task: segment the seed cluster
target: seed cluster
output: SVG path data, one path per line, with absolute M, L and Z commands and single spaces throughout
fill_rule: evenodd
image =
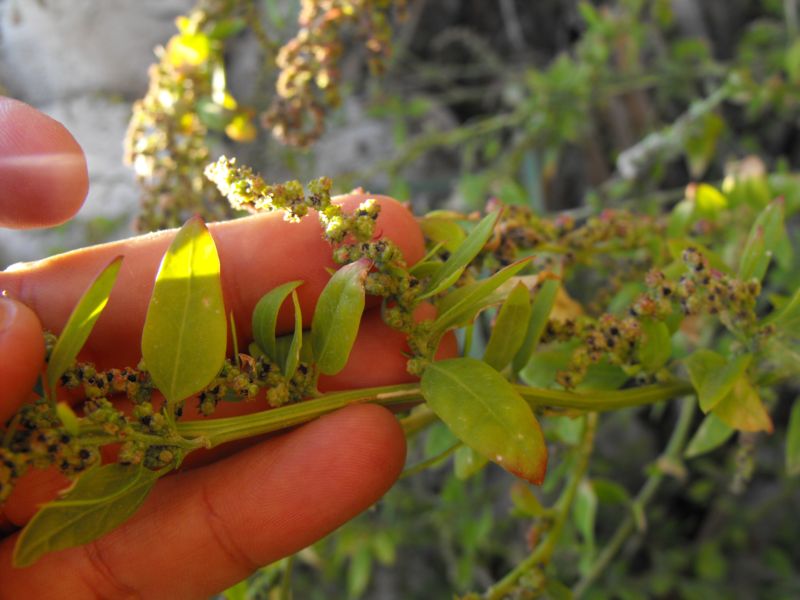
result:
M 353 32 L 364 41 L 369 66 L 373 73 L 381 73 L 390 54 L 390 15 L 393 6 L 401 7 L 405 4 L 396 0 L 303 0 L 298 21 L 300 28 L 296 36 L 280 49 L 276 61 L 280 73 L 276 83 L 276 95 L 270 108 L 263 116 L 264 125 L 272 130 L 273 134 L 284 143 L 304 147 L 318 139 L 324 130 L 324 119 L 327 109 L 337 107 L 341 100 L 339 86 L 341 78 L 339 66 L 349 32 Z

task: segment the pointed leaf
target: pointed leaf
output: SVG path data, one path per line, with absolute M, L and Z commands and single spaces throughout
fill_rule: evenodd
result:
M 462 441 L 484 456 L 516 475 L 537 484 L 543 482 L 547 460 L 547 449 L 541 429 L 530 407 L 508 381 L 484 362 L 469 358 L 457 358 L 431 363 L 424 371 L 421 383 L 423 395 L 431 408 Z
M 752 362 L 752 355 L 748 354 L 744 354 L 736 357 L 726 362 L 725 366 L 708 374 L 705 379 L 701 387 L 700 394 L 701 408 L 706 412 L 714 406 L 730 392 L 738 378 L 743 374 Z
M 525 338 L 519 350 L 513 360 L 513 371 L 518 372 L 527 364 L 538 344 L 554 305 L 560 284 L 558 280 L 549 279 L 542 283 L 533 300 L 529 321 L 526 329 Z
M 46 374 L 49 393 L 54 395 L 57 383 L 66 370 L 72 366 L 80 350 L 85 343 L 94 325 L 107 304 L 112 288 L 116 280 L 123 257 L 118 255 L 101 272 L 82 296 L 73 310 L 54 347 L 47 365 Z
M 497 300 L 491 296 L 494 291 L 528 265 L 531 259 L 524 259 L 502 269 L 488 278 L 463 287 L 445 296 L 438 307 L 440 313 L 434 323 L 433 330 L 439 336 L 450 328 L 467 324 L 472 321 L 479 312 Z
M 274 361 L 278 360 L 276 352 L 276 325 L 279 311 L 282 305 L 291 292 L 301 285 L 303 281 L 290 281 L 273 289 L 263 296 L 255 306 L 252 318 L 253 336 L 257 344 L 266 355 Z
M 501 307 L 497 317 L 484 354 L 484 361 L 495 369 L 499 371 L 506 367 L 512 360 L 524 341 L 531 310 L 531 306 L 528 288 L 522 283 L 518 283 Z
M 787 475 L 794 476 L 800 474 L 800 400 L 796 400 L 793 405 L 790 416 L 787 428 L 786 449 L 786 467 Z
M 436 273 L 430 279 L 421 298 L 423 299 L 437 294 L 445 290 L 457 281 L 466 267 L 477 255 L 492 235 L 494 227 L 500 216 L 500 212 L 489 214 L 483 218 L 467 237 L 450 256 Z
M 638 357 L 641 364 L 647 371 L 652 372 L 657 371 L 666 364 L 670 357 L 672 352 L 671 343 L 671 336 L 668 327 L 664 322 L 647 318 L 643 318 L 640 322 L 642 333 L 643 335 L 638 345 Z
M 369 267 L 369 262 L 363 259 L 340 268 L 333 275 L 319 297 L 312 321 L 311 335 L 314 357 L 320 372 L 327 375 L 332 375 L 344 368 L 357 335 L 365 303 L 365 294 L 364 283 Z
M 738 273 L 739 279 L 745 280 L 756 279 L 760 281 L 764 276 L 768 268 L 771 257 L 771 253 L 767 248 L 763 227 L 759 225 L 755 225 L 746 242 L 740 261 Z
M 715 414 L 712 413 L 707 415 L 688 444 L 683 456 L 688 459 L 696 457 L 711 451 L 722 445 L 734 434 L 735 430 L 719 419 Z
M 763 431 L 772 432 L 773 428 L 772 421 L 763 404 L 757 392 L 743 374 L 736 381 L 731 392 L 717 404 L 713 411 L 715 415 L 731 427 L 744 431 Z
M 14 549 L 13 562 L 15 567 L 24 567 L 32 564 L 44 554 L 88 543 L 110 532 L 132 516 L 145 499 L 158 478 L 158 473 L 141 466 L 122 466 L 117 463 L 91 469 L 82 475 L 64 497 L 45 504 L 28 523 L 20 535 Z
M 787 303 L 764 320 L 764 325 L 773 325 L 777 330 L 779 334 L 795 337 L 800 337 L 800 289 L 798 289 Z
M 218 374 L 224 362 L 227 342 L 227 323 L 220 278 L 220 262 L 212 236 L 200 218 L 192 217 L 178 232 L 162 259 L 148 309 L 142 337 L 142 353 L 147 369 L 156 385 L 170 404 L 174 404 L 201 390 Z
M 294 330 L 284 366 L 284 375 L 290 380 L 293 376 L 299 363 L 303 337 L 302 316 L 301 309 L 297 293 L 293 289 L 292 294 L 292 299 L 295 317 Z
M 465 232 L 456 222 L 446 219 L 427 216 L 420 221 L 420 227 L 427 238 L 435 243 L 444 247 L 449 253 L 455 253 L 466 238 Z

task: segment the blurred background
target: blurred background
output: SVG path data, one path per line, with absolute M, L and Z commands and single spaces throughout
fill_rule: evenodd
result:
M 723 189 L 727 177 L 752 177 L 752 193 L 786 198 L 788 215 L 800 207 L 800 184 L 794 174 L 800 160 L 800 7 L 796 0 L 410 0 L 402 11 L 385 11 L 373 1 L 374 21 L 344 26 L 333 43 L 335 63 L 309 92 L 323 124 L 292 139 L 291 113 L 275 112 L 278 49 L 298 34 L 299 0 L 209 1 L 165 0 L 0 0 L 0 90 L 28 102 L 67 125 L 87 153 L 92 189 L 78 218 L 52 231 L 0 232 L 0 262 L 4 265 L 130 235 L 134 230 L 174 225 L 201 205 L 212 218 L 227 216 L 213 207 L 195 167 L 207 156 L 194 142 L 207 143 L 211 158 L 225 151 L 257 169 L 271 182 L 330 176 L 340 192 L 358 186 L 410 202 L 419 213 L 436 208 L 480 210 L 491 196 L 547 214 L 566 211 L 578 219 L 613 206 L 658 216 L 693 194 L 699 181 Z M 769 443 L 734 443 L 666 479 L 661 495 L 616 561 L 586 594 L 593 598 L 800 598 L 800 485 L 783 472 L 783 431 Z M 464 481 L 446 463 L 400 483 L 377 508 L 296 559 L 295 598 L 449 598 L 452 592 L 485 587 L 527 553 L 529 505 L 509 491 L 510 480 L 491 467 Z M 578 577 L 624 513 L 630 495 L 645 479 L 644 465 L 657 456 L 675 417 L 669 406 L 643 411 L 625 411 L 603 419 L 593 471 L 597 483 L 582 505 L 592 516 L 591 541 L 577 522 L 556 562 L 559 572 Z M 191 107 L 174 142 L 184 144 L 175 158 L 161 146 L 158 111 L 191 95 Z M 267 598 L 281 575 L 282 563 L 259 573 L 227 598 Z M 444 428 L 433 428 L 412 447 L 410 464 L 440 454 L 454 442 Z M 139 116 L 139 138 L 130 135 L 133 103 L 149 96 L 150 102 Z M 567 442 L 577 434 L 565 419 L 551 434 Z M 164 173 L 175 166 L 187 169 L 182 189 Z M 384 29 L 377 17 L 386 14 L 392 54 L 384 53 Z M 190 15 L 176 43 L 176 17 Z M 787 222 L 796 247 L 797 216 Z M 208 22 L 224 24 L 208 34 Z M 790 282 L 797 269 L 782 274 Z

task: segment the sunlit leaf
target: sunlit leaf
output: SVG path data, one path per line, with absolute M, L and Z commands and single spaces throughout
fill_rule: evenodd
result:
M 558 280 L 549 279 L 544 281 L 534 297 L 524 339 L 520 348 L 513 359 L 513 371 L 519 371 L 526 365 L 537 346 L 554 305 L 560 284 Z
M 729 426 L 742 431 L 763 431 L 772 432 L 773 428 L 772 421 L 763 404 L 756 390 L 743 374 L 736 381 L 730 393 L 717 404 L 713 411 L 715 415 Z
M 702 183 L 697 186 L 694 197 L 697 212 L 701 217 L 712 219 L 718 216 L 721 212 L 727 208 L 727 200 L 721 192 L 709 184 Z
M 70 406 L 64 402 L 59 402 L 56 406 L 56 413 L 65 428 L 70 435 L 75 436 L 79 435 L 79 422 L 78 418 Z
M 786 471 L 789 476 L 795 476 L 800 474 L 800 399 L 795 401 L 791 410 L 787 428 L 786 447 L 785 451 L 786 461 Z
M 528 288 L 522 283 L 518 283 L 509 295 L 499 310 L 492 332 L 486 347 L 483 359 L 488 364 L 499 371 L 506 367 L 512 360 L 524 341 L 531 311 L 531 306 Z
M 707 415 L 696 431 L 686 448 L 684 455 L 687 459 L 696 457 L 711 451 L 725 443 L 735 432 L 735 430 L 719 419 L 715 414 L 712 413 Z
M 131 517 L 143 502 L 158 478 L 158 474 L 142 466 L 123 466 L 116 463 L 92 469 L 80 476 L 72 489 L 63 497 L 44 505 L 27 524 L 21 533 L 14 549 L 13 562 L 15 567 L 24 567 L 32 564 L 47 553 L 74 547 L 88 543 L 110 532 Z
M 113 259 L 102 271 L 82 296 L 73 310 L 52 351 L 46 370 L 46 377 L 50 394 L 54 394 L 57 383 L 66 370 L 72 366 L 80 350 L 85 343 L 94 325 L 107 304 L 112 288 L 116 280 L 123 258 L 120 256 Z
M 500 216 L 499 212 L 491 213 L 482 219 L 455 251 L 449 257 L 441 267 L 431 278 L 427 284 L 421 298 L 426 298 L 440 293 L 455 283 L 468 265 L 477 255 L 487 242 L 491 236 L 495 225 Z
M 156 385 L 170 404 L 174 404 L 201 390 L 218 374 L 224 362 L 227 342 L 227 323 L 220 277 L 220 262 L 212 236 L 200 218 L 193 217 L 179 230 L 164 256 L 157 275 L 142 334 L 142 353 L 147 369 Z
M 369 268 L 369 262 L 363 259 L 344 266 L 334 273 L 319 297 L 311 325 L 311 335 L 314 357 L 320 372 L 327 375 L 332 375 L 344 368 L 357 335 L 365 303 L 365 293 L 364 284 Z
M 423 395 L 431 408 L 462 441 L 484 456 L 516 475 L 537 484 L 543 482 L 547 460 L 547 450 L 541 429 L 530 407 L 507 380 L 484 362 L 469 358 L 457 358 L 431 363 L 424 371 L 421 383 Z
M 253 311 L 252 320 L 253 337 L 262 351 L 274 361 L 278 361 L 276 349 L 276 325 L 279 312 L 285 300 L 295 289 L 301 285 L 303 281 L 290 281 L 273 289 L 263 296 L 256 305 Z

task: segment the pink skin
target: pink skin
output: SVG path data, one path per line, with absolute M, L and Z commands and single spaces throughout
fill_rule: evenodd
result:
M 38 472 L 24 480 L 0 512 L 0 598 L 204 598 L 242 579 L 252 570 L 307 546 L 370 506 L 393 484 L 404 463 L 405 439 L 395 418 L 381 406 L 352 406 L 282 435 L 272 437 L 210 463 L 161 480 L 143 507 L 127 524 L 90 545 L 51 554 L 27 569 L 13 569 L 10 561 L 18 527 L 29 519 L 37 504 L 52 497 L 65 481 L 51 472 Z M 0 420 L 6 420 L 26 398 L 43 365 L 42 325 L 58 332 L 85 286 L 112 257 L 121 254 L 126 257 L 111 299 L 88 343 L 84 357 L 105 366 L 135 364 L 139 357 L 139 338 L 158 260 L 175 232 L 166 232 L 72 252 L 0 273 L 0 286 L 10 297 L 0 299 Z M 62 125 L 21 103 L 0 98 L 0 225 L 19 228 L 44 227 L 64 222 L 80 208 L 87 190 L 86 164 L 80 147 Z M 250 310 L 263 292 L 286 280 L 301 279 L 307 282 L 299 289 L 304 315 L 310 315 L 330 265 L 330 252 L 313 217 L 297 225 L 284 223 L 279 215 L 266 215 L 211 226 L 222 260 L 226 308 L 234 311 L 242 344 L 247 342 Z M 402 359 L 403 339 L 383 326 L 374 304 L 367 312 L 350 362 L 342 374 L 325 382 L 328 388 L 381 385 L 409 381 Z M 392 199 L 380 198 L 383 210 L 378 224 L 384 234 L 395 240 L 411 263 L 423 254 L 422 236 L 411 214 Z M 356 206 L 362 197 L 352 196 L 340 200 L 348 209 Z M 280 318 L 281 328 L 290 328 L 290 313 Z M 368 358 L 370 369 L 360 370 L 357 365 Z M 453 353 L 451 340 L 444 353 Z

